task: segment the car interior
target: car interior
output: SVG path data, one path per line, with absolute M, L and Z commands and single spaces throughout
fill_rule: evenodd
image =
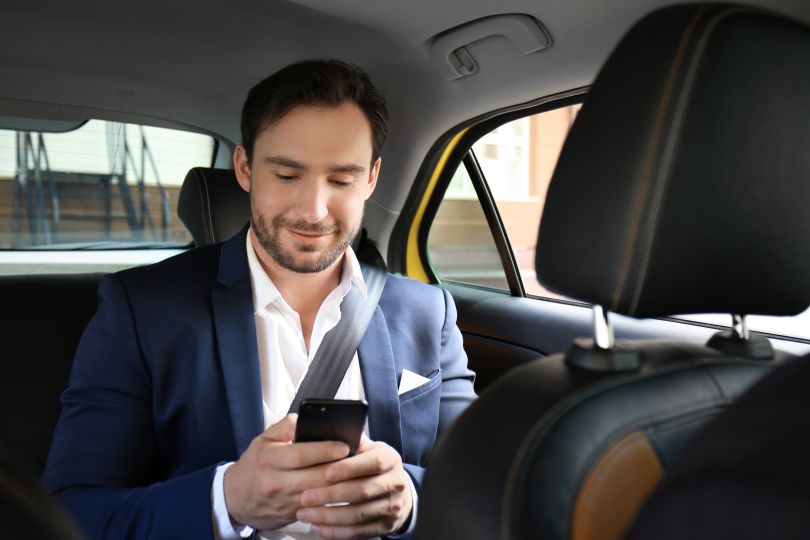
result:
M 0 417 L 0 514 L 17 524 L 10 537 L 80 538 L 39 483 L 77 344 L 97 305 L 96 288 L 103 273 L 158 261 L 185 250 L 226 240 L 241 229 L 249 218 L 249 197 L 235 182 L 231 153 L 240 142 L 239 113 L 249 87 L 292 61 L 333 57 L 360 65 L 386 96 L 391 117 L 378 187 L 366 205 L 362 231 L 353 246 L 360 260 L 449 290 L 458 308 L 458 324 L 480 398 L 439 442 L 431 454 L 415 538 L 621 538 L 645 499 L 688 439 L 773 367 L 810 351 L 808 249 L 801 240 L 808 221 L 802 208 L 808 173 L 808 3 L 802 0 L 747 1 L 744 6 L 680 4 L 662 0 L 541 2 L 503 1 L 390 2 L 302 0 L 109 3 L 34 0 L 0 6 L 0 282 L 4 412 Z

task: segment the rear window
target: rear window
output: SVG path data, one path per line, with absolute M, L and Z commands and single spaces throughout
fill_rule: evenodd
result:
M 49 132 L 0 129 L 0 274 L 100 271 L 110 271 L 160 260 L 188 246 L 192 239 L 176 215 L 178 193 L 186 173 L 194 166 L 210 166 L 217 142 L 212 136 L 172 129 L 98 120 L 90 120 L 61 132 Z

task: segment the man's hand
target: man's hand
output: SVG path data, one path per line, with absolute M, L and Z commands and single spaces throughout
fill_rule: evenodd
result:
M 348 446 L 341 442 L 325 442 L 293 444 L 297 415 L 290 414 L 255 438 L 239 459 L 226 470 L 224 477 L 224 493 L 229 514 L 233 522 L 259 529 L 277 529 L 296 520 L 296 512 L 301 506 L 301 498 L 305 490 L 328 485 L 330 481 L 325 477 L 331 462 L 346 457 L 349 452 Z
M 365 538 L 385 535 L 400 530 L 411 514 L 413 502 L 411 496 L 408 477 L 398 453 L 385 443 L 371 441 L 363 435 L 357 455 L 328 465 L 325 471 L 325 479 L 332 484 L 325 487 L 315 487 L 305 490 L 300 499 L 304 507 L 295 514 L 298 520 L 310 523 L 320 535 L 326 538 Z

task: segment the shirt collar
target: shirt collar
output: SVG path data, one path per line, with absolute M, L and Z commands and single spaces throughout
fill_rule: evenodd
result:
M 342 291 L 342 296 L 348 293 L 350 285 L 354 285 L 361 294 L 364 300 L 367 298 L 368 292 L 363 276 L 361 266 L 351 246 L 347 248 L 343 262 L 341 277 L 341 285 L 338 287 L 344 287 L 345 283 L 345 290 Z
M 249 232 L 246 236 L 246 251 L 252 286 L 254 307 L 256 312 L 281 298 L 281 293 L 261 266 L 251 241 Z M 345 297 L 353 284 L 365 300 L 368 294 L 361 267 L 352 248 L 348 246 L 341 267 L 341 279 L 337 288 L 341 298 Z

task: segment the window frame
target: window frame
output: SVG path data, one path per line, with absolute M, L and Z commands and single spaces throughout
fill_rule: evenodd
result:
M 428 172 L 440 165 L 441 155 L 453 138 L 461 134 L 448 156 L 428 198 L 421 218 L 415 223 L 417 217 L 415 212 L 402 217 L 417 227 L 417 242 L 418 256 L 429 281 L 433 283 L 447 282 L 480 289 L 506 293 L 514 297 L 524 297 L 584 305 L 583 303 L 538 296 L 527 296 L 504 225 L 485 176 L 472 149 L 473 145 L 482 137 L 503 124 L 525 117 L 582 102 L 588 88 L 584 87 L 543 98 L 533 102 L 496 111 L 471 120 L 468 124 L 450 131 L 435 144 L 420 170 L 420 177 L 424 181 L 415 185 L 411 195 L 418 194 L 424 197 L 429 176 Z M 462 165 L 466 168 L 494 240 L 509 287 L 508 291 L 470 283 L 442 280 L 432 265 L 428 251 L 428 237 L 436 215 L 457 168 Z M 391 247 L 406 245 L 400 243 L 398 226 L 392 236 Z M 409 195 L 406 208 L 417 206 Z
M 475 191 L 477 200 L 485 217 L 491 235 L 501 263 L 511 296 L 525 296 L 525 291 L 517 271 L 517 265 L 498 209 L 479 163 L 472 149 L 469 147 L 458 167 L 450 170 L 454 173 L 461 165 L 465 168 Z M 426 208 L 423 223 L 427 225 L 420 228 L 419 233 L 419 244 L 422 258 L 430 272 L 429 274 L 436 283 L 449 282 L 481 288 L 498 292 L 505 292 L 504 289 L 489 287 L 473 283 L 444 279 L 440 275 L 436 270 L 429 253 L 429 235 L 440 206 L 445 199 L 446 192 L 454 174 L 443 174 Z

